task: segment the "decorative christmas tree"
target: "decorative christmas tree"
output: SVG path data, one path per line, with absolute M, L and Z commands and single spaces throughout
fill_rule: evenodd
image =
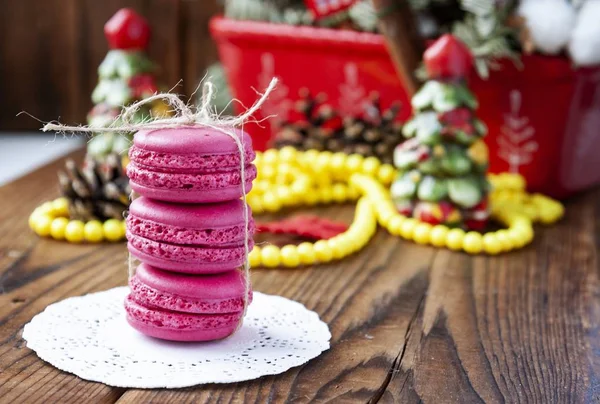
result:
M 474 230 L 484 230 L 489 216 L 487 204 L 489 186 L 486 177 L 488 162 L 488 150 L 482 138 L 486 133 L 486 127 L 475 115 L 477 101 L 467 86 L 465 80 L 473 65 L 473 58 L 467 47 L 452 35 L 444 35 L 425 51 L 424 56 L 425 67 L 430 79 L 414 96 L 411 102 L 414 112 L 413 118 L 404 125 L 403 134 L 409 139 L 397 147 L 394 153 L 394 163 L 400 171 L 398 177 L 391 187 L 391 194 L 398 209 L 401 213 L 431 224 L 442 224 Z
M 125 8 L 118 11 L 105 25 L 104 30 L 110 49 L 105 58 L 98 68 L 99 81 L 92 94 L 92 100 L 95 105 L 88 115 L 88 124 L 93 127 L 106 127 L 112 124 L 120 115 L 123 107 L 153 94 L 158 91 L 155 79 L 155 66 L 148 58 L 145 51 L 149 43 L 151 31 L 146 20 L 131 9 Z M 132 134 L 122 133 L 117 134 L 109 133 L 103 133 L 95 136 L 88 144 L 88 154 L 98 159 L 103 159 L 111 153 L 123 154 L 130 147 Z M 140 109 L 134 118 L 139 121 L 167 113 L 165 104 L 160 103 L 149 107 L 144 107 Z

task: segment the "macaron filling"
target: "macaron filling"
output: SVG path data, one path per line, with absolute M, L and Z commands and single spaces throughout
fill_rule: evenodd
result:
M 170 173 L 147 169 L 131 161 L 127 168 L 127 173 L 131 181 L 144 186 L 152 188 L 164 188 L 172 190 L 213 189 L 227 188 L 237 186 L 241 186 L 241 174 L 239 170 L 231 170 L 223 172 L 209 173 Z M 245 174 L 246 183 L 251 183 L 256 177 L 257 173 L 255 165 L 246 165 Z
M 128 315 L 137 320 L 157 328 L 164 328 L 176 330 L 197 329 L 216 329 L 226 327 L 237 323 L 240 319 L 243 313 L 242 311 L 233 313 L 211 314 L 194 314 L 171 311 L 166 309 L 150 308 L 144 306 L 134 301 L 132 297 L 128 296 L 125 301 L 125 309 Z
M 227 244 L 221 245 L 217 247 L 209 246 L 171 244 L 166 242 L 155 241 L 138 235 L 134 235 L 127 230 L 127 237 L 129 245 L 142 252 L 152 256 L 166 260 L 177 262 L 208 263 L 225 262 L 230 261 L 243 262 L 245 255 L 245 249 L 243 243 Z M 248 246 L 250 252 L 254 245 L 253 239 L 249 239 Z

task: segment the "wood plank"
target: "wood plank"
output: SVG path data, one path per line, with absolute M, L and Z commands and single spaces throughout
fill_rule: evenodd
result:
M 61 116 L 65 119 L 73 120 L 84 111 L 73 97 L 80 71 L 77 61 L 77 28 L 76 19 L 78 0 L 49 0 L 41 2 L 33 0 L 3 2 L 3 11 L 0 16 L 0 92 L 3 96 L 3 106 L 0 110 L 0 120 L 3 130 L 22 129 L 37 129 L 39 123 L 23 117 L 15 118 L 16 114 L 24 109 L 39 118 L 46 121 Z
M 108 46 L 103 31 L 104 23 L 121 7 L 132 7 L 147 18 L 152 28 L 153 36 L 148 52 L 151 59 L 159 65 L 158 78 L 169 89 L 184 77 L 185 86 L 177 91 L 193 91 L 206 66 L 216 58 L 216 51 L 208 35 L 208 18 L 219 9 L 217 2 L 196 1 L 188 4 L 188 0 L 45 0 L 21 0 L 2 3 L 3 11 L 0 15 L 0 72 L 0 92 L 3 96 L 4 105 L 0 112 L 0 126 L 5 130 L 37 130 L 40 125 L 35 120 L 14 116 L 24 110 L 44 121 L 59 119 L 63 122 L 74 123 L 85 123 L 87 113 L 92 106 L 91 93 L 98 82 L 97 69 L 107 52 Z M 182 7 L 193 12 L 183 12 Z

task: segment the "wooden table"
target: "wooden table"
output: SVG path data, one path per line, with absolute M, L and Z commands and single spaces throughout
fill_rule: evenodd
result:
M 64 298 L 126 285 L 125 250 L 124 244 L 77 246 L 38 238 L 27 228 L 27 217 L 35 206 L 56 196 L 55 171 L 64 163 L 56 162 L 0 189 L 0 287 L 0 402 L 88 403 L 247 402 L 423 402 L 431 403 L 520 402 L 558 403 L 571 402 L 595 402 L 600 400 L 600 297 L 597 248 L 600 220 L 600 192 L 591 192 L 569 201 L 566 218 L 555 226 L 537 229 L 534 243 L 526 249 L 497 257 L 472 256 L 412 244 L 391 236 L 381 229 L 367 249 L 343 261 L 308 269 L 253 271 L 254 289 L 295 299 L 315 311 L 329 324 L 333 335 L 331 349 L 307 364 L 280 375 L 232 385 L 209 385 L 180 390 L 130 390 L 84 381 L 42 362 L 25 344 L 21 336 L 24 324 L 48 305 Z M 348 220 L 352 215 L 352 206 L 321 209 L 324 213 Z

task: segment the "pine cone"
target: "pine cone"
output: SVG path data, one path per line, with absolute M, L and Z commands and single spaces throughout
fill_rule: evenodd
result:
M 401 133 L 401 125 L 395 120 L 399 110 L 399 105 L 395 104 L 382 112 L 379 98 L 377 94 L 372 94 L 367 101 L 362 115 L 343 118 L 329 105 L 325 103 L 323 95 L 312 96 L 305 88 L 299 92 L 300 98 L 295 104 L 295 108 L 291 112 L 288 120 L 282 124 L 274 142 L 275 147 L 293 146 L 301 150 L 315 149 L 320 150 L 329 150 L 333 152 L 357 153 L 366 156 L 376 156 L 385 163 L 392 163 L 394 147 L 405 139 Z
M 64 171 L 58 171 L 59 185 L 62 193 L 69 201 L 69 212 L 71 218 L 86 221 L 95 219 L 103 221 L 110 218 L 123 219 L 123 214 L 129 206 L 129 196 L 130 192 L 129 181 L 123 169 L 120 156 L 111 153 L 102 164 L 92 158 L 86 159 L 83 168 L 78 168 L 73 160 L 67 160 Z

